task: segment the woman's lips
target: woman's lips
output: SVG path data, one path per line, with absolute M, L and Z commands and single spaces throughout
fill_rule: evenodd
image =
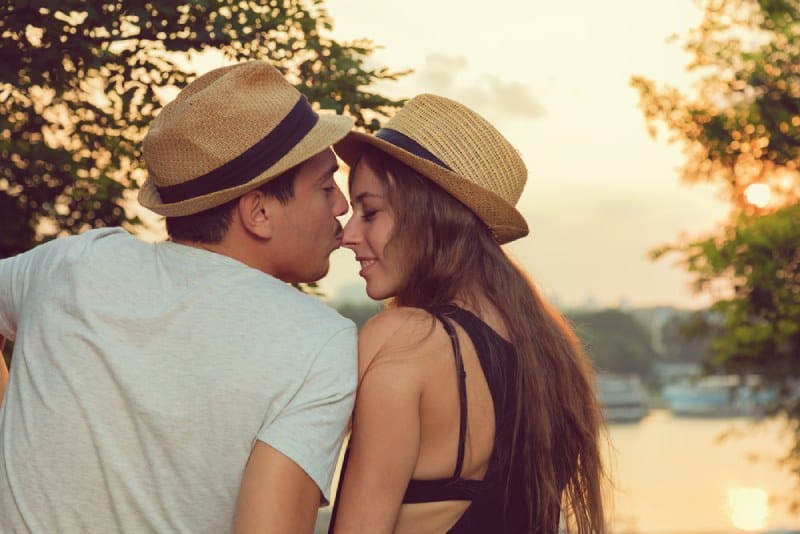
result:
M 377 260 L 370 258 L 357 258 L 361 266 L 361 270 L 359 272 L 359 276 L 364 276 L 367 271 L 377 263 Z

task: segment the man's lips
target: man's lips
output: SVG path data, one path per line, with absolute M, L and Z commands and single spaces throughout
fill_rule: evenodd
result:
M 343 228 L 340 222 L 339 224 L 338 222 L 337 227 L 335 234 L 335 239 L 337 243 L 337 247 L 341 247 L 343 240 Z

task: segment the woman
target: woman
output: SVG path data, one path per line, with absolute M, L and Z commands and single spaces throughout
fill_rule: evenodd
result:
M 464 106 L 439 96 L 421 95 L 408 102 L 374 137 L 354 132 L 334 147 L 351 168 L 350 195 L 354 215 L 345 227 L 343 244 L 354 251 L 371 299 L 393 299 L 391 305 L 364 326 L 359 341 L 360 380 L 350 442 L 331 525 L 332 533 L 443 533 L 558 532 L 560 518 L 583 534 L 604 532 L 601 496 L 601 461 L 597 443 L 602 419 L 594 393 L 592 368 L 568 324 L 540 296 L 522 271 L 510 261 L 499 246 L 528 234 L 527 224 L 515 207 L 528 174 L 519 154 L 488 122 Z

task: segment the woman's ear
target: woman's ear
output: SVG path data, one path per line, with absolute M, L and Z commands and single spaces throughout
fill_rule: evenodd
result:
M 275 206 L 275 202 L 270 202 L 271 198 L 267 197 L 262 191 L 256 189 L 245 194 L 240 197 L 239 202 L 234 214 L 238 219 L 243 228 L 249 233 L 259 238 L 268 239 L 272 237 L 274 229 L 273 220 Z

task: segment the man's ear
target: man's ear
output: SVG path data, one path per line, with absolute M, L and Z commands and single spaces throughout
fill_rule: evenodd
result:
M 266 195 L 261 191 L 257 189 L 244 194 L 240 198 L 235 214 L 243 228 L 248 232 L 262 239 L 271 239 L 274 229 L 273 218 L 276 208 L 274 200 Z

